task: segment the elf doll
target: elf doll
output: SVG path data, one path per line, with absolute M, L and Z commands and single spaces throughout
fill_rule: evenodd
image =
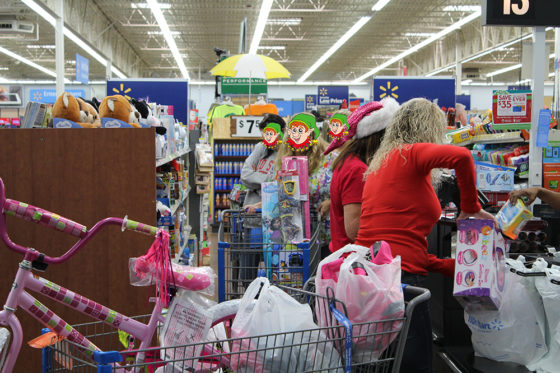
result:
M 320 132 L 316 125 L 316 119 L 312 114 L 306 113 L 299 113 L 294 116 L 288 125 L 288 131 L 289 137 L 286 141 L 286 143 L 293 151 L 302 152 L 306 150 L 316 143 Z

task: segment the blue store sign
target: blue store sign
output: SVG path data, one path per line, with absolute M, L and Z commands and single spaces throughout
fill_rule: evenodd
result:
M 89 83 L 89 60 L 86 58 L 76 53 L 76 80 L 86 85 Z
M 318 86 L 318 105 L 341 105 L 345 99 L 347 103 L 349 95 L 349 90 L 348 86 Z
M 305 111 L 310 111 L 316 109 L 317 105 L 317 95 L 313 95 L 307 94 L 309 95 L 305 95 Z
M 34 102 L 50 104 L 54 104 L 57 97 L 56 93 L 56 89 L 31 89 L 29 95 L 29 101 Z M 67 89 L 64 91 L 68 92 L 75 97 L 80 97 L 85 98 L 85 91 L 82 89 Z
M 181 79 L 142 79 L 138 80 L 118 79 L 112 79 L 107 82 L 107 96 L 119 94 L 124 96 L 128 99 L 132 98 L 139 99 L 145 99 L 149 102 L 155 102 L 162 105 L 168 105 L 173 106 L 173 116 L 184 124 L 188 124 L 187 102 L 188 104 L 188 84 L 187 80 Z
M 455 79 L 451 78 L 434 78 L 412 77 L 375 77 L 373 80 L 373 86 L 374 100 L 378 101 L 386 97 L 392 97 L 397 100 L 401 104 L 413 98 L 417 98 L 421 97 L 433 101 L 437 100 L 438 107 L 455 107 Z

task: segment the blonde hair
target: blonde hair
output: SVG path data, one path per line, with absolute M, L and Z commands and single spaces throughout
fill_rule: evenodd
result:
M 320 136 L 317 143 L 311 146 L 303 152 L 299 151 L 293 151 L 286 143 L 286 141 L 289 137 L 287 130 L 282 143 L 279 147 L 275 165 L 276 166 L 276 170 L 280 170 L 282 167 L 282 158 L 288 156 L 308 156 L 308 174 L 310 175 L 319 168 L 323 160 L 323 156 L 322 153 L 327 149 L 328 143 Z
M 403 104 L 395 114 L 391 122 L 387 127 L 384 137 L 379 148 L 375 154 L 364 176 L 365 177 L 381 168 L 387 159 L 390 153 L 395 149 L 399 149 L 402 156 L 402 149 L 410 145 L 417 143 L 442 143 L 446 124 L 446 119 L 442 110 L 435 104 L 423 98 L 416 98 L 410 100 Z

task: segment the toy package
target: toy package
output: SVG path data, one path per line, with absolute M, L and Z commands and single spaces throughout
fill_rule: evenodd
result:
M 293 243 L 302 242 L 304 238 L 303 219 L 302 213 L 300 192 L 299 183 L 299 174 L 297 170 L 292 170 L 286 171 L 282 170 L 278 172 L 278 180 L 279 188 L 278 195 L 279 213 L 281 221 L 284 242 L 289 243 Z
M 513 190 L 514 184 L 514 176 L 515 168 L 506 167 L 488 163 L 479 162 L 475 162 L 477 175 L 477 188 L 483 191 L 502 192 L 508 192 Z
M 509 200 L 507 201 L 497 214 L 496 218 L 504 235 L 512 239 L 516 239 L 518 234 L 523 228 L 526 222 L 533 217 L 531 211 L 527 209 L 521 199 L 518 199 L 514 205 L 511 204 Z
M 303 223 L 305 229 L 304 236 L 307 240 L 311 238 L 309 191 L 308 160 L 307 156 L 294 156 L 290 157 L 282 157 L 282 170 L 297 170 L 299 177 L 299 197 L 302 202 Z
M 505 281 L 505 262 L 506 244 L 503 236 L 494 229 L 494 221 L 481 219 L 458 220 L 457 245 L 457 255 L 456 259 L 453 294 L 462 305 L 470 310 L 477 309 L 499 309 Z
M 265 266 L 267 269 L 267 277 L 272 280 L 272 269 L 273 265 L 278 265 L 278 251 L 281 250 L 281 244 L 283 240 L 282 233 L 282 227 L 280 219 L 278 201 L 278 184 L 275 182 L 266 182 L 261 185 L 262 213 L 262 227 L 264 256 Z

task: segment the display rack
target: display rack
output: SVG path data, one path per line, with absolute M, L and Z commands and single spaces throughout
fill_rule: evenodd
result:
M 457 144 L 456 145 L 462 146 L 466 146 L 474 144 L 497 144 L 516 143 L 520 143 L 529 142 L 524 138 L 522 136 L 522 131 L 515 131 L 513 132 L 509 132 L 494 134 L 485 134 L 473 136 L 471 139 Z
M 175 159 L 180 157 L 190 152 L 191 150 L 188 146 L 187 148 L 158 160 L 156 160 L 156 167 L 158 167 L 170 162 Z

